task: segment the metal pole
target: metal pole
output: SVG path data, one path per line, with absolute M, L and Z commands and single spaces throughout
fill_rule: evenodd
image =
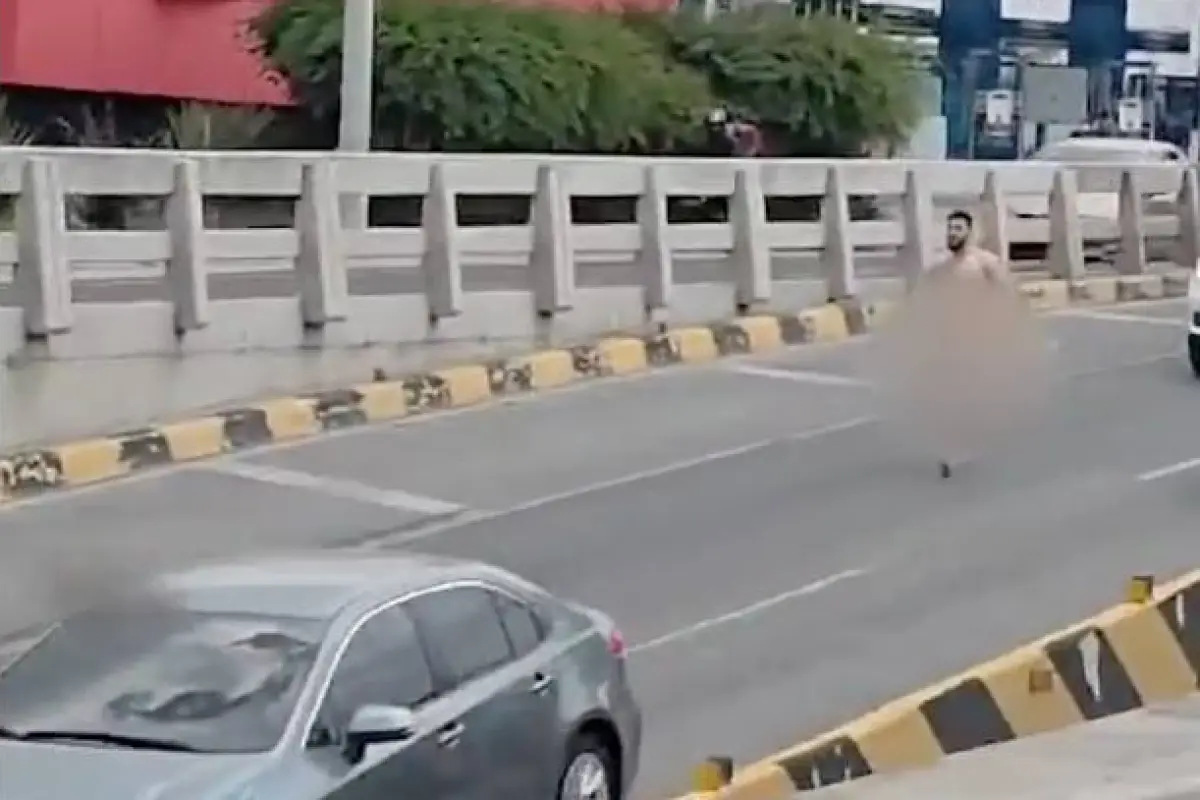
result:
M 1146 97 L 1143 102 L 1147 110 L 1149 132 L 1148 139 L 1154 142 L 1157 138 L 1158 111 L 1157 66 L 1153 61 L 1149 66 L 1147 81 Z
M 964 72 L 964 79 L 966 96 L 965 101 L 967 109 L 967 156 L 968 160 L 974 160 L 977 134 L 976 130 L 978 113 L 977 101 L 979 62 L 979 51 L 974 49 L 968 54 Z
M 370 150 L 372 127 L 375 0 L 345 0 L 343 19 L 342 60 L 342 72 L 340 92 L 339 151 L 347 153 L 365 153 Z M 364 195 L 343 195 L 340 200 L 343 227 L 361 229 L 367 227 L 369 198 Z

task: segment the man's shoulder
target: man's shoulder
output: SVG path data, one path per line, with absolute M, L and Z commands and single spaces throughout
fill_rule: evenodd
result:
M 982 266 L 991 267 L 997 267 L 1002 266 L 1002 262 L 998 255 L 989 250 L 981 248 L 976 248 L 972 254 L 978 264 Z

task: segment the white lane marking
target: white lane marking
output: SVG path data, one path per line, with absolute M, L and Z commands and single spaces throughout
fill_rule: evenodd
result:
M 629 647 L 629 654 L 644 652 L 692 638 L 711 629 L 751 617 L 789 601 L 817 593 L 844 581 L 864 576 L 870 571 L 866 569 L 851 569 L 830 575 L 797 588 L 780 593 L 727 613 L 704 619 L 677 629 L 647 641 Z
M 863 380 L 834 374 L 803 370 L 797 370 L 751 365 L 735 365 L 730 367 L 731 371 L 740 374 L 773 379 L 793 381 L 799 383 L 837 387 L 857 388 L 870 387 L 870 383 Z
M 438 499 L 409 493 L 401 490 L 383 489 L 357 482 L 242 461 L 231 461 L 204 465 L 200 469 L 283 487 L 304 489 L 339 498 L 432 516 L 439 516 L 463 512 L 464 506 Z
M 1177 328 L 1183 330 L 1185 323 L 1183 319 L 1174 319 L 1158 317 L 1149 317 L 1132 314 L 1093 310 L 1089 309 L 1067 309 L 1054 314 L 1060 317 L 1129 323 L 1137 323 L 1155 326 L 1161 326 Z
M 183 473 L 203 471 L 212 465 L 235 461 L 254 456 L 300 449 L 319 443 L 380 433 L 392 429 L 399 431 L 416 426 L 435 424 L 452 424 L 456 417 L 489 412 L 499 408 L 546 402 L 552 399 L 593 390 L 598 384 L 593 381 L 580 381 L 525 394 L 512 395 L 492 402 L 373 422 L 362 425 L 323 431 L 316 435 L 269 443 L 194 461 L 178 462 L 94 483 L 71 487 L 49 493 L 17 498 L 0 503 L 0 515 L 27 508 L 69 501 L 82 495 L 105 492 L 117 487 L 151 481 Z M 649 370 L 645 372 L 604 378 L 600 385 L 616 386 L 669 378 L 682 372 L 695 371 L 714 368 L 710 362 L 677 366 L 669 370 Z
M 450 530 L 469 526 L 580 498 L 585 496 L 753 453 L 781 443 L 793 443 L 810 441 L 841 432 L 852 430 L 879 421 L 876 416 L 861 416 L 843 422 L 804 430 L 794 434 L 765 439 L 648 469 L 627 473 L 618 477 L 543 496 L 500 510 L 469 513 L 458 519 L 434 524 L 415 531 L 408 531 L 396 537 L 382 537 L 372 543 L 371 548 L 390 548 L 415 542 Z
M 721 368 L 709 362 L 679 366 L 669 370 L 651 370 L 641 373 L 605 378 L 603 382 L 582 381 L 523 395 L 514 395 L 500 401 L 440 411 L 435 414 L 411 416 L 323 432 L 319 435 L 260 445 L 248 450 L 224 454 L 196 462 L 181 462 L 81 486 L 9 500 L 0 504 L 0 515 L 37 507 L 71 501 L 79 497 L 198 470 L 203 466 L 232 462 L 248 456 L 301 449 L 314 443 L 376 434 L 389 429 L 403 429 L 411 426 L 451 423 L 457 416 L 490 412 L 497 408 L 528 403 L 539 403 L 579 392 L 591 391 L 599 385 L 609 386 L 668 378 L 690 372 Z M 838 342 L 789 345 L 775 351 L 734 357 L 751 361 L 761 358 L 777 358 L 780 354 L 807 352 L 823 349 L 841 349 L 862 345 L 871 340 L 869 335 Z M 1083 378 L 1147 365 L 1151 363 L 1178 357 L 1178 353 L 1169 353 L 1068 374 L 1065 379 Z M 1160 299 L 1097 306 L 1102 309 L 1126 306 L 1147 307 L 1184 302 L 1183 298 Z
M 1148 482 L 1157 480 L 1168 477 L 1200 467 L 1200 458 L 1193 458 L 1141 473 L 1137 476 L 1139 481 Z

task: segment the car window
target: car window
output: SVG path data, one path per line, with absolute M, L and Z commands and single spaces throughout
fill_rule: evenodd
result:
M 411 617 L 402 606 L 391 606 L 373 614 L 353 634 L 336 665 L 320 714 L 321 724 L 330 730 L 340 730 L 347 724 L 355 711 L 364 705 L 377 704 L 416 708 L 434 697 L 433 678 L 427 658 Z
M 491 592 L 478 588 L 457 588 L 434 592 L 415 598 L 408 604 L 443 678 L 451 688 L 480 676 L 511 660 L 514 653 Z
M 494 598 L 504 628 L 516 657 L 522 657 L 536 648 L 544 638 L 544 629 L 541 620 L 530 607 L 504 594 L 495 593 Z
M 261 752 L 273 748 L 282 736 L 311 670 L 327 626 L 326 621 L 291 617 L 198 612 L 156 598 L 110 605 L 70 617 L 54 628 L 0 675 L 0 726 L 23 732 L 69 732 L 169 740 L 204 752 Z

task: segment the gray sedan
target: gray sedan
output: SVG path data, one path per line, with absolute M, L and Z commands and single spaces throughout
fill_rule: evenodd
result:
M 0 674 L 0 796 L 8 800 L 60 800 L 79 796 L 107 800 L 402 800 L 606 800 L 623 797 L 637 772 L 642 716 L 627 681 L 624 644 L 612 621 L 599 612 L 565 602 L 506 572 L 485 565 L 419 556 L 325 555 L 265 557 L 206 566 L 162 577 L 143 589 L 123 593 L 52 626 Z

